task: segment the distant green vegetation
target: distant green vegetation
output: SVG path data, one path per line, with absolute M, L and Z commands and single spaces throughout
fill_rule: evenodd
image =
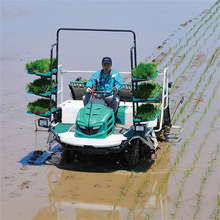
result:
M 33 72 L 46 73 L 50 71 L 50 59 L 41 59 L 39 60 L 34 61 L 29 63 L 28 64 L 27 62 L 25 66 L 27 71 Z M 56 60 L 57 59 L 53 58 L 52 65 L 53 69 L 56 68 Z
M 145 83 L 141 83 L 143 84 L 140 84 L 134 94 L 136 96 L 134 97 L 141 98 L 153 98 L 162 87 L 161 85 L 157 84 Z
M 137 112 L 135 118 L 138 119 L 153 119 L 155 118 L 157 113 L 160 112 L 160 107 L 159 105 L 155 106 L 152 104 L 142 104 L 142 105 L 137 107 Z
M 50 91 L 50 80 L 46 78 L 40 78 L 33 81 L 33 82 L 28 84 L 26 87 L 27 90 L 32 92 L 36 94 L 41 93 L 45 93 L 49 91 Z M 53 87 L 55 85 L 55 81 L 53 79 L 52 84 Z
M 155 76 L 157 69 L 157 65 L 154 63 L 146 63 L 140 62 L 135 69 L 134 67 L 131 72 L 132 72 L 132 76 L 136 78 L 149 78 Z
M 29 102 L 27 106 L 27 111 L 31 112 L 35 114 L 43 114 L 47 113 L 50 109 L 49 109 L 50 104 L 50 100 L 48 99 L 39 99 L 34 102 Z M 55 106 L 55 103 L 53 99 L 52 101 L 52 108 L 56 107 Z

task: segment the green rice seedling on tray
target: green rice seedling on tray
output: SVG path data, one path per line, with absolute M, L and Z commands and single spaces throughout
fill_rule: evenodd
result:
M 137 107 L 137 111 L 135 117 L 137 119 L 154 119 L 156 116 L 158 112 L 159 114 L 160 110 L 160 105 L 147 104 L 143 104 Z
M 132 72 L 132 76 L 136 78 L 150 78 L 155 76 L 157 69 L 157 65 L 154 63 L 145 63 L 141 62 L 136 66 L 138 67 L 133 68 L 131 72 Z
M 42 78 L 44 77 L 34 80 L 31 84 L 30 82 L 26 87 L 27 90 L 34 93 L 35 94 L 44 93 L 48 93 L 46 92 L 50 91 L 50 80 L 46 78 Z M 53 80 L 52 82 L 52 86 L 54 86 L 55 85 L 55 81 Z
M 46 58 L 38 60 L 28 63 L 27 62 L 25 66 L 27 71 L 33 72 L 46 73 L 50 71 L 50 59 L 47 59 Z M 52 63 L 52 68 L 55 69 L 56 67 L 56 58 L 53 58 Z
M 27 106 L 27 111 L 35 114 L 43 114 L 47 113 L 50 109 L 50 100 L 48 99 L 39 99 L 34 102 L 29 102 Z M 52 108 L 55 108 L 55 103 L 53 99 L 52 102 Z
M 141 99 L 148 98 L 154 98 L 158 91 L 159 92 L 162 87 L 161 85 L 157 84 L 145 83 L 141 83 L 143 84 L 140 84 L 134 94 L 135 97 L 138 98 L 143 98 Z

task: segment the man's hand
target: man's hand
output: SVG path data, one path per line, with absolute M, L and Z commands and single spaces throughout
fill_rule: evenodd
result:
M 91 94 L 92 93 L 92 89 L 89 87 L 87 87 L 86 92 L 87 94 Z
M 117 87 L 113 87 L 112 89 L 115 95 L 118 91 Z

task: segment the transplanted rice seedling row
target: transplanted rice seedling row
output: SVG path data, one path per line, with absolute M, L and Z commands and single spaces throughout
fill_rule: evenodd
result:
M 165 184 L 168 180 L 170 175 L 174 169 L 175 169 L 181 158 L 188 144 L 190 139 L 194 136 L 196 129 L 197 129 L 200 122 L 204 117 L 207 112 L 207 110 L 210 106 L 213 99 L 216 94 L 216 92 L 214 92 L 211 98 L 210 98 L 208 107 L 206 108 L 199 121 L 197 121 L 190 137 L 191 138 L 186 139 L 182 146 L 180 151 L 179 151 L 176 159 L 174 162 L 173 166 L 171 166 L 166 175 L 163 182 L 162 182 L 160 187 L 158 190 L 158 196 L 157 200 L 158 201 L 159 198 L 163 190 L 164 190 Z M 129 215 L 129 217 L 131 213 L 137 205 L 138 201 L 137 197 L 138 198 L 143 189 L 143 187 L 140 187 L 136 193 L 135 196 L 133 205 L 130 210 Z M 167 149 L 163 151 L 163 154 L 160 161 L 159 159 L 157 162 L 157 167 L 164 156 L 165 157 L 166 154 L 169 150 L 172 145 L 170 144 L 167 148 Z M 151 213 L 147 213 L 147 219 L 151 217 L 153 212 Z M 213 91 L 217 91 L 216 87 Z M 155 206 L 157 207 L 157 202 L 156 202 Z M 179 192 L 180 194 L 181 196 L 181 192 Z M 143 183 L 142 186 L 144 185 Z M 196 156 L 195 157 L 196 159 Z M 150 176 L 149 177 L 150 179 Z
M 196 121 L 194 128 L 189 138 L 186 139 L 182 145 L 180 150 L 177 155 L 176 159 L 173 164 L 169 169 L 164 179 L 164 180 L 161 184 L 158 190 L 158 196 L 156 202 L 155 207 L 157 207 L 157 202 L 159 198 L 160 200 L 160 196 L 163 190 L 164 190 L 165 184 L 168 180 L 170 175 L 172 172 L 176 167 L 185 151 L 186 147 L 188 144 L 191 138 L 194 136 L 195 132 L 199 125 L 201 120 L 202 120 L 207 112 L 207 110 L 210 106 L 209 104 L 208 106 L 204 111 L 203 115 L 201 117 L 198 121 Z M 188 103 L 185 104 L 184 108 L 182 108 L 181 113 L 176 117 L 175 121 L 177 120 L 183 111 L 186 106 L 190 101 L 193 96 L 193 95 L 188 99 Z M 148 219 L 153 215 L 154 210 L 151 214 L 149 211 L 146 215 L 147 220 Z M 204 70 L 203 75 L 208 71 L 206 70 L 208 69 Z M 197 84 L 198 86 L 201 82 L 201 81 L 200 79 Z M 209 99 L 212 100 L 209 102 L 210 104 L 213 99 L 213 97 Z M 197 157 L 198 156 L 195 156 L 195 162 Z M 179 192 L 180 196 L 182 192 Z M 207 68 L 209 68 L 209 65 L 206 66 L 208 66 Z M 216 95 L 214 94 L 213 94 L 214 96 Z M 198 87 L 197 88 L 198 90 Z M 195 94 L 195 91 L 194 92 Z
M 197 47 L 198 43 L 205 35 L 206 32 L 207 34 L 207 31 L 211 26 L 214 22 L 212 22 L 206 29 L 200 37 L 196 40 L 195 44 L 188 49 L 182 56 L 180 61 L 176 64 L 171 73 L 173 75 L 176 70 L 177 70 L 179 66 L 190 52 L 193 48 Z M 197 50 L 192 56 L 187 66 L 179 77 L 184 74 L 184 73 L 190 66 L 192 62 L 194 57 L 198 52 L 201 48 L 202 46 L 199 46 L 201 47 L 197 49 Z M 187 43 L 183 46 L 184 49 L 189 44 Z M 214 33 L 215 29 L 215 28 L 214 26 L 213 32 L 210 33 Z M 207 39 L 205 39 L 205 41 L 203 41 L 206 42 Z M 208 36 L 211 37 L 211 34 Z M 189 42 L 189 39 L 186 41 Z M 217 17 L 215 21 L 217 21 Z M 205 43 L 203 45 L 204 47 Z M 182 49 L 182 47 L 180 48 Z M 177 79 L 176 80 L 177 82 Z
M 199 97 L 197 98 L 200 99 L 202 98 L 204 93 L 206 90 L 206 89 L 210 83 L 212 79 L 214 74 L 216 73 L 216 69 L 215 69 L 209 78 L 208 82 L 205 84 L 205 87 L 202 92 L 201 92 Z M 200 102 L 196 102 L 192 110 L 193 110 L 192 112 L 193 114 L 195 110 L 199 103 Z M 215 91 L 217 89 L 214 89 L 214 93 Z M 189 118 L 189 115 L 186 117 Z
M 165 67 L 170 65 L 173 61 L 175 57 L 179 54 L 182 49 L 187 47 L 189 43 L 193 38 L 199 31 L 203 25 L 205 23 L 202 23 L 193 34 L 193 36 L 192 36 L 187 39 L 186 40 L 186 44 L 182 46 L 180 46 L 170 59 L 168 63 L 166 63 L 162 69 L 166 68 Z M 202 35 L 198 40 L 197 38 L 196 45 L 192 46 L 188 52 L 187 52 L 188 54 L 190 50 L 191 52 L 191 49 L 197 45 L 199 40 L 204 36 Z M 179 64 L 183 61 L 183 60 L 186 55 L 186 53 L 185 53 L 182 58 L 181 62 L 180 61 L 178 65 L 177 64 L 175 70 L 177 70 Z M 208 18 L 206 24 L 217 12 L 217 8 L 215 12 L 213 12 L 213 15 Z M 203 19 L 209 14 L 207 12 L 207 14 L 203 16 L 203 17 L 200 21 L 200 22 L 204 20 Z M 196 24 L 195 24 L 193 28 L 190 30 L 193 30 L 195 28 Z M 207 31 L 204 31 L 204 35 L 206 32 Z M 214 21 L 217 21 L 217 17 L 216 20 Z M 173 70 L 172 75 L 174 72 Z M 179 42 L 178 45 L 180 42 L 179 40 Z
M 162 182 L 158 191 L 158 196 L 157 200 L 158 202 L 159 197 L 164 189 L 165 185 L 169 178 L 169 176 L 176 167 L 176 166 L 179 162 L 191 137 L 187 139 L 186 139 L 182 146 L 179 154 L 178 154 L 176 159 L 173 164 L 168 171 L 164 179 L 163 184 Z M 134 210 L 135 208 L 138 204 L 138 200 L 141 194 L 147 185 L 147 184 L 150 180 L 151 176 L 149 172 L 146 176 L 145 181 L 140 184 L 140 187 L 139 187 L 134 195 L 133 203 L 131 207 L 130 206 L 130 211 L 128 215 L 128 218 L 130 218 L 131 214 Z M 123 186 L 120 194 L 118 198 L 119 198 L 117 202 L 115 204 L 113 212 L 114 212 L 116 206 L 121 199 L 124 194 L 125 190 L 128 185 L 127 182 L 123 185 Z M 167 153 L 172 145 L 170 144 L 163 152 L 161 158 L 165 157 Z M 192 131 L 192 136 L 194 135 L 195 131 L 199 124 L 199 122 L 197 122 L 195 126 L 193 133 Z M 153 211 L 152 213 L 148 213 L 146 214 L 146 218 L 150 218 L 153 214 Z M 159 165 L 162 160 L 158 159 L 157 162 L 157 166 Z M 108 217 L 112 216 L 113 215 L 112 211 L 111 213 Z M 157 201 L 156 203 L 156 208 L 157 206 Z
M 200 94 L 201 95 L 197 98 L 200 100 L 203 96 L 203 95 L 207 88 L 210 84 L 211 80 L 212 80 L 215 73 L 216 73 L 216 69 L 215 69 L 212 74 L 211 74 L 207 83 L 206 83 L 204 88 Z M 190 119 L 189 118 L 195 111 L 195 110 L 199 104 L 200 103 L 198 100 L 198 103 L 197 101 L 192 109 L 192 112 L 187 115 L 187 117 L 182 119 L 182 122 L 184 126 L 184 124 L 186 119 Z M 218 83 L 215 88 L 213 94 L 214 96 L 216 92 L 219 85 L 219 83 Z
M 153 167 L 151 170 L 151 172 L 148 172 L 147 171 L 146 176 L 144 180 L 140 185 L 140 186 L 137 191 L 134 195 L 133 203 L 128 214 L 128 218 L 127 216 L 128 220 L 131 214 L 134 210 L 137 205 L 138 205 L 138 201 L 139 197 L 143 190 L 144 190 L 151 179 L 151 173 L 152 171 L 153 172 L 155 168 Z M 125 183 L 122 187 L 122 189 L 119 196 L 118 197 L 117 201 L 115 202 L 113 210 L 108 214 L 108 218 L 109 218 L 114 215 L 115 208 L 116 208 L 121 199 L 129 185 L 129 183 L 133 176 L 133 170 L 130 175 L 131 176 L 128 176 L 126 181 Z M 169 144 L 163 151 L 163 152 L 160 158 L 157 159 L 157 168 L 158 168 L 161 162 L 165 157 L 169 151 L 171 146 L 173 145 Z
M 160 187 L 158 189 L 158 195 L 156 201 L 155 208 L 150 214 L 149 211 L 146 215 L 148 219 L 153 215 L 154 211 L 156 211 L 158 201 L 160 198 L 161 194 L 163 191 L 171 173 L 174 171 L 177 165 L 178 163 L 179 165 L 180 160 L 182 157 L 185 151 L 186 147 L 191 139 L 194 135 L 196 130 L 206 114 L 212 102 L 215 95 L 215 93 L 209 100 L 209 105 L 205 108 L 203 113 L 199 119 L 195 122 L 195 125 L 191 134 L 184 142 L 181 146 L 179 152 L 178 150 L 176 158 L 175 160 L 173 164 L 174 165 L 171 165 L 167 172 L 165 177 L 163 181 L 163 182 L 160 183 Z M 180 191 L 179 193 L 181 193 Z
M 176 159 L 174 162 L 173 166 L 171 166 L 166 175 L 159 189 L 158 190 L 158 197 L 155 206 L 155 210 L 157 207 L 157 202 L 159 198 L 160 200 L 160 196 L 163 190 L 164 190 L 165 184 L 168 180 L 170 175 L 174 169 L 175 169 L 181 158 L 188 144 L 191 137 L 193 137 L 197 128 L 198 128 L 199 123 L 207 112 L 207 110 L 205 110 L 205 112 L 202 116 L 199 121 L 195 123 L 195 126 L 192 133 L 190 138 L 188 140 L 187 138 L 181 148 L 181 150 L 178 154 Z M 150 174 L 148 174 L 146 178 L 145 182 L 142 183 L 136 193 L 135 192 L 134 200 L 133 204 L 128 215 L 128 220 L 129 218 L 132 212 L 133 212 L 138 203 L 138 199 L 142 192 L 145 187 L 150 180 Z M 161 159 L 160 161 L 160 158 L 157 162 L 157 166 L 158 166 L 169 150 L 172 145 L 170 144 L 163 152 Z M 150 214 L 149 211 L 146 215 L 146 219 L 150 219 L 150 218 L 153 214 L 153 210 Z M 209 99 L 212 100 L 213 100 L 213 98 Z M 208 109 L 210 106 L 209 104 Z M 213 94 L 214 96 L 216 95 L 214 94 Z M 182 193 L 180 192 L 179 192 L 180 194 Z M 196 155 L 195 158 L 197 157 Z M 209 103 L 211 103 L 210 101 Z M 195 161 L 194 162 L 195 164 Z
M 131 214 L 134 210 L 138 203 L 138 201 L 143 189 L 145 188 L 150 180 L 151 174 L 149 173 L 147 174 L 145 179 L 136 192 L 134 196 L 134 201 L 132 207 L 130 209 L 128 214 L 127 219 L 130 219 L 131 215 Z
M 204 176 L 202 180 L 200 185 L 199 192 L 197 194 L 196 208 L 194 214 L 193 219 L 196 219 L 196 217 L 200 209 L 200 202 L 201 198 L 205 183 L 206 183 L 208 176 L 211 171 L 214 161 L 218 158 L 219 158 L 219 152 L 220 144 L 218 144 L 217 147 L 217 149 L 214 156 L 211 156 L 210 166 L 207 169 L 204 174 Z
M 214 212 L 210 215 L 212 219 L 219 220 L 220 216 L 220 186 L 219 189 L 219 194 L 217 196 L 217 202 L 216 209 L 217 210 L 213 211 Z
M 210 14 L 212 10 L 212 9 L 219 4 L 219 1 L 215 1 L 217 2 L 212 6 L 211 7 L 209 10 Z M 200 22 L 201 22 L 205 19 L 206 15 L 207 17 L 209 13 L 206 13 L 206 14 L 202 16 L 202 17 L 198 23 Z M 190 35 L 190 32 L 194 29 L 197 24 L 197 23 L 195 24 L 194 25 L 186 34 L 186 37 L 189 33 Z
M 112 218 L 110 217 L 114 216 L 114 212 L 118 204 L 121 200 L 122 196 L 123 196 L 125 191 L 128 186 L 130 181 L 133 177 L 134 175 L 134 171 L 132 171 L 129 176 L 127 176 L 125 183 L 122 185 L 120 193 L 117 200 L 114 204 L 113 210 L 109 212 L 107 218 Z
M 189 62 L 188 61 L 188 65 L 187 65 L 179 76 L 179 77 L 175 79 L 172 87 L 170 91 L 171 93 L 172 91 L 175 87 L 175 86 L 178 81 L 180 76 L 185 75 L 183 74 L 187 71 L 188 67 L 189 69 L 191 64 L 193 60 L 193 59 L 196 54 L 197 53 L 199 52 L 202 46 L 200 46 L 197 50 L 197 52 L 192 55 L 192 56 Z M 212 31 L 210 35 L 209 36 L 210 38 L 213 33 Z M 176 69 L 177 68 L 173 69 L 176 70 Z M 214 57 L 214 54 L 213 55 Z
M 180 199 L 182 195 L 182 193 L 184 189 L 185 184 L 191 172 L 191 175 L 193 170 L 195 166 L 195 165 L 198 160 L 208 138 L 218 117 L 220 116 L 220 110 L 217 115 L 215 115 L 212 121 L 211 121 L 209 129 L 207 133 L 204 137 L 203 141 L 200 145 L 199 149 L 195 155 L 193 160 L 193 164 L 184 172 L 182 180 L 179 182 L 181 182 L 179 192 L 177 196 L 177 198 L 175 202 L 174 201 L 175 207 L 175 212 L 173 214 L 172 219 L 175 219 L 180 202 Z M 194 133 L 193 134 L 194 136 Z
M 180 116 L 183 112 L 185 108 L 193 98 L 194 95 L 196 91 L 197 91 L 202 80 L 204 75 L 205 75 L 209 68 L 211 63 L 212 63 L 214 56 L 212 56 L 204 71 L 202 73 L 195 87 L 194 92 L 193 90 L 187 100 L 185 100 L 185 101 L 179 112 L 175 118 L 173 122 L 174 125 L 175 123 Z

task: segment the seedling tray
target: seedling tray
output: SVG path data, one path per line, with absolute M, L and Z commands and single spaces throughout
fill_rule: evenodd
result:
M 159 70 L 157 70 L 154 76 L 149 78 L 136 78 L 132 76 L 132 80 L 135 81 L 147 81 L 155 79 L 158 75 L 159 74 Z
M 52 74 L 56 74 L 57 73 L 57 69 L 53 69 L 51 74 L 51 71 L 47 72 L 48 73 L 43 73 L 35 72 L 27 71 L 28 74 L 34 74 L 40 76 L 48 77 L 52 75 Z
M 55 93 L 57 90 L 58 89 L 53 89 L 52 92 L 49 91 L 45 93 L 34 93 L 30 91 L 27 91 L 27 93 L 41 96 L 45 97 L 49 97 L 50 95 Z
M 52 111 L 52 113 L 56 111 L 56 107 L 55 109 L 54 107 L 50 113 L 50 111 L 47 112 L 43 114 L 44 113 L 41 113 L 37 114 L 29 111 L 26 112 L 29 114 L 33 114 L 45 117 L 49 117 L 51 114 Z
M 138 119 L 134 118 L 134 122 L 143 122 L 152 121 L 156 120 L 159 116 L 161 112 L 160 110 L 155 116 L 154 118 L 146 119 Z
M 86 83 L 88 82 L 78 81 L 72 81 L 68 84 L 71 86 L 82 88 L 86 87 Z
M 139 102 L 140 101 L 153 101 L 157 98 L 160 93 L 160 91 L 158 91 L 155 95 L 154 97 L 150 98 L 137 98 L 133 97 L 133 101 Z
M 52 101 L 52 105 L 51 107 L 52 109 L 50 113 L 50 101 L 49 99 L 45 99 L 41 98 L 42 99 L 39 99 L 33 102 L 29 102 L 27 106 L 27 113 L 43 116 L 47 116 L 51 115 L 52 112 L 56 111 L 55 105 L 55 101 L 53 99 Z

